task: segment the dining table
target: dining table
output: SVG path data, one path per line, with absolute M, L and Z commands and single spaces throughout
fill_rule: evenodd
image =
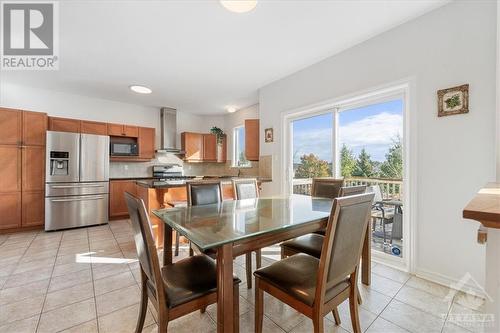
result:
M 172 230 L 178 232 L 204 252 L 211 249 L 216 250 L 217 284 L 217 332 L 238 332 L 238 326 L 234 321 L 234 315 L 238 309 L 233 309 L 233 299 L 240 296 L 233 293 L 233 259 L 238 256 L 276 244 L 289 239 L 325 229 L 332 209 L 333 199 L 294 194 L 289 196 L 271 197 L 264 197 L 240 200 L 229 200 L 216 204 L 170 208 L 154 210 L 153 214 L 164 222 L 164 236 L 163 265 L 172 264 Z M 361 282 L 370 285 L 371 265 L 371 231 L 368 227 L 363 245 L 361 267 Z

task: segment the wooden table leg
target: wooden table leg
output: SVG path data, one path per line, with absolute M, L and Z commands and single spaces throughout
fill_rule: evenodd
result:
M 226 333 L 231 332 L 237 333 L 238 326 L 234 325 L 234 314 L 235 312 L 233 300 L 238 295 L 234 295 L 233 286 L 233 257 L 232 252 L 233 248 L 233 244 L 227 244 L 218 248 L 217 255 L 217 292 L 218 296 L 217 301 L 217 332 L 221 333 L 222 332 Z
M 163 254 L 163 265 L 171 265 L 172 263 L 172 228 L 168 225 L 165 224 L 163 230 L 164 231 L 163 235 L 164 239 Z
M 361 279 L 363 284 L 367 285 L 371 285 L 371 242 L 372 232 L 371 227 L 369 222 L 367 228 L 363 245 L 362 254 L 362 260 L 361 275 L 362 273 Z

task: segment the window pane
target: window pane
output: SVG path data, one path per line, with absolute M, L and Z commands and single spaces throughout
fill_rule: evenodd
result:
M 234 129 L 234 147 L 233 166 L 242 167 L 246 166 L 250 166 L 250 161 L 246 160 L 245 153 L 245 130 L 244 126 L 241 126 Z
M 332 154 L 333 142 L 332 138 L 333 120 L 333 113 L 325 114 L 298 120 L 292 122 L 293 142 L 292 148 L 294 180 L 293 192 L 299 194 L 310 194 L 310 186 L 313 177 L 323 177 L 332 176 L 333 172 Z
M 401 141 L 403 126 L 403 103 L 402 99 L 398 99 L 382 103 L 374 104 L 344 111 L 339 113 L 339 141 L 341 173 L 345 178 L 356 177 L 401 179 L 403 170 L 402 157 L 402 146 Z
M 347 186 L 362 184 L 369 186 L 368 191 L 375 193 L 375 200 L 379 202 L 390 198 L 392 203 L 380 204 L 374 207 L 371 214 L 372 244 L 372 249 L 396 256 L 402 257 L 403 244 L 403 219 L 404 207 L 401 202 L 403 187 L 402 179 L 403 173 L 402 137 L 403 129 L 403 103 L 401 99 L 369 105 L 340 112 L 339 117 L 339 140 L 341 173 L 345 178 Z

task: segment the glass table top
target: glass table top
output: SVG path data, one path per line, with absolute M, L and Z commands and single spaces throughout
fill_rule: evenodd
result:
M 217 204 L 199 206 L 183 207 L 155 210 L 153 214 L 194 243 L 202 250 L 217 247 L 221 245 L 288 228 L 307 223 L 319 221 L 329 217 L 333 200 L 326 198 L 318 198 L 300 195 L 293 195 L 289 197 L 280 197 L 237 200 L 230 200 Z

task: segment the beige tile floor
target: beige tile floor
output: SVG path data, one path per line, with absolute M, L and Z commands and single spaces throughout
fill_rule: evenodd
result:
M 108 225 L 57 232 L 28 232 L 9 235 L 0 235 L 0 332 L 134 332 L 140 295 L 138 286 L 139 280 L 138 265 L 129 221 L 115 221 Z M 461 318 L 460 315 L 478 315 L 482 309 L 482 300 L 458 292 L 447 298 L 450 292 L 448 288 L 423 280 L 381 264 L 373 264 L 372 286 L 359 285 L 364 300 L 360 312 L 361 327 L 367 332 L 478 332 L 478 326 L 459 320 L 452 323 L 450 318 Z M 264 332 L 312 332 L 312 325 L 310 320 L 271 297 L 265 296 Z M 216 307 L 212 305 L 204 315 L 197 312 L 169 323 L 169 332 L 215 332 Z M 240 332 L 253 332 L 253 319 L 254 290 L 247 290 L 245 275 L 244 261 L 241 257 L 236 259 L 235 271 L 243 281 L 240 287 Z M 339 307 L 342 324 L 336 327 L 330 314 L 325 319 L 326 332 L 352 332 L 347 301 Z M 264 249 L 264 265 L 270 264 L 279 257 L 277 248 Z M 144 332 L 156 332 L 155 313 L 152 309 L 147 316 Z M 183 248 L 178 259 L 187 256 L 187 251 Z

